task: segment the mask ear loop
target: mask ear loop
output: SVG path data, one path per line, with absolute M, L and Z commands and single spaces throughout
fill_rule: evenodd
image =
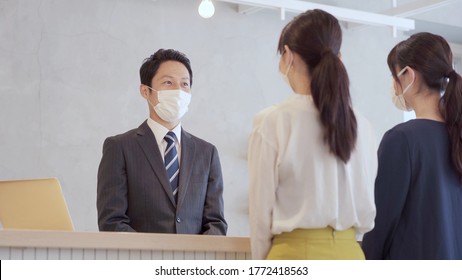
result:
M 288 74 L 290 70 L 290 69 L 292 66 L 293 61 L 293 57 L 292 52 L 289 53 L 290 57 L 290 58 L 288 66 L 285 72 L 285 76 L 288 76 Z
M 147 87 L 152 90 L 157 92 L 159 91 L 151 87 L 146 85 L 146 87 Z
M 155 107 L 151 102 L 149 99 L 148 94 L 146 95 L 146 99 L 150 105 L 154 108 Z M 149 86 L 145 85 L 146 87 L 156 92 L 157 92 L 159 91 Z
M 414 83 L 414 79 L 409 85 L 404 88 L 401 94 L 402 95 L 404 95 L 413 84 Z M 407 66 L 403 68 L 397 75 L 397 77 L 399 77 L 406 72 L 409 68 L 409 66 Z
M 397 77 L 399 77 L 408 70 L 408 66 L 405 66 L 397 75 Z

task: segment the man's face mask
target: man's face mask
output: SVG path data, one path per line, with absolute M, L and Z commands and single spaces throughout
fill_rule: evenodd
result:
M 149 104 L 153 107 L 154 110 L 161 119 L 167 122 L 174 122 L 179 121 L 188 110 L 188 107 L 191 100 L 191 94 L 184 91 L 180 89 L 170 90 L 157 90 L 152 88 L 148 86 L 151 90 L 156 91 L 159 103 L 155 106 L 148 100 Z

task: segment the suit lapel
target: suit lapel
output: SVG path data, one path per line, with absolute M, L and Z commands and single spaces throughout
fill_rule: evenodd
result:
M 172 204 L 176 205 L 171 188 L 170 183 L 168 178 L 163 160 L 159 150 L 157 144 L 155 137 L 148 125 L 146 120 L 137 130 L 137 140 L 139 144 L 144 152 L 152 168 L 158 179 L 168 196 Z M 180 175 L 182 174 L 180 169 Z
M 178 210 L 180 208 L 187 192 L 188 187 L 192 170 L 194 164 L 195 152 L 195 145 L 190 134 L 186 132 L 182 128 L 181 143 L 181 160 L 179 177 L 178 204 Z

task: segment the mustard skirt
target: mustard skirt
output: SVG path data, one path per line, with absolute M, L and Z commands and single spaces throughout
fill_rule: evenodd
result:
M 355 230 L 352 228 L 342 231 L 337 231 L 330 227 L 321 229 L 296 229 L 291 232 L 286 233 L 282 233 L 273 237 L 272 244 L 266 259 L 271 260 L 299 260 L 303 259 L 310 260 L 365 260 L 364 254 L 356 239 Z

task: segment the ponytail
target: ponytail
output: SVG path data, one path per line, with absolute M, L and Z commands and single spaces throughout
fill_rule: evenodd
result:
M 448 130 L 451 144 L 451 151 L 453 163 L 462 183 L 462 77 L 452 69 L 446 76 L 450 79 L 446 88 L 445 93 L 441 99 L 443 112 Z
M 320 118 L 324 132 L 324 140 L 328 145 L 330 150 L 333 154 L 347 164 L 356 143 L 357 133 L 357 122 L 353 111 L 351 107 L 351 101 L 349 89 L 349 80 L 347 72 L 339 57 L 331 51 L 328 50 L 321 53 L 321 58 L 318 64 L 312 70 L 311 91 L 314 103 L 320 113 Z
M 307 11 L 297 16 L 282 30 L 278 46 L 279 53 L 283 54 L 285 44 L 293 51 L 301 56 L 308 68 L 311 78 L 311 92 L 314 103 L 320 114 L 320 119 L 323 129 L 323 138 L 329 149 L 334 155 L 345 163 L 349 161 L 352 152 L 355 147 L 357 135 L 357 122 L 351 104 L 349 89 L 349 81 L 347 71 L 338 56 L 342 40 L 342 32 L 338 20 L 330 14 L 318 9 Z

